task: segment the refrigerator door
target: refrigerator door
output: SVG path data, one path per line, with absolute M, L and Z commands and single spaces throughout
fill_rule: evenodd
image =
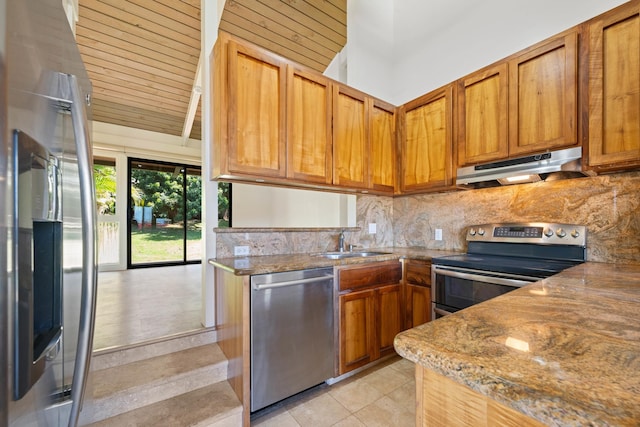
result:
M 6 28 L 0 23 L 2 37 L 6 35 L 6 61 L 7 67 L 6 92 L 7 121 L 0 120 L 3 138 L 17 130 L 26 133 L 60 160 L 62 191 L 62 336 L 60 351 L 49 353 L 41 375 L 18 400 L 14 397 L 13 382 L 14 367 L 19 356 L 15 349 L 16 311 L 15 301 L 19 258 L 13 249 L 15 236 L 11 230 L 2 230 L 0 244 L 8 248 L 6 272 L 1 274 L 0 334 L 5 334 L 7 346 L 1 345 L 2 381 L 0 426 L 75 426 L 82 404 L 91 353 L 96 284 L 95 233 L 95 205 L 93 189 L 88 100 L 90 84 L 60 0 L 28 0 L 5 2 L 1 0 L 2 12 L 6 11 Z M 2 225 L 9 221 L 15 198 L 23 197 L 26 190 L 14 188 L 0 181 Z M 12 159 L 13 151 L 4 147 L 4 140 L 0 150 L 8 150 L 7 157 Z M 4 172 L 0 159 L 0 174 Z M 10 168 L 5 174 L 12 176 Z

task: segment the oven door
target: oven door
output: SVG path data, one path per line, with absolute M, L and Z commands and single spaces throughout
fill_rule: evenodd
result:
M 542 279 L 533 277 L 506 274 L 466 268 L 432 265 L 432 285 L 434 289 L 432 307 L 432 319 L 436 319 L 511 291 L 523 286 Z

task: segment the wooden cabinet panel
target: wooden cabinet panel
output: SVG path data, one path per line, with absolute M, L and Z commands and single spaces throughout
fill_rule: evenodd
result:
M 506 62 L 484 69 L 458 81 L 457 127 L 458 131 L 458 166 L 462 166 L 507 158 L 508 154 L 508 67 Z
M 339 297 L 340 324 L 339 343 L 339 354 L 340 374 L 344 373 L 369 363 L 375 359 L 375 290 L 365 290 L 344 294 Z
M 640 7 L 637 2 L 631 2 L 601 16 L 589 24 L 589 143 L 589 166 L 599 171 L 607 171 L 640 166 Z
M 544 424 L 471 389 L 429 369 L 417 364 L 416 369 L 416 425 L 423 426 L 458 426 L 463 425 L 483 427 L 493 426 L 514 427 L 542 427 Z
M 577 144 L 577 31 L 572 31 L 563 36 L 558 37 L 537 47 L 533 47 L 509 61 L 509 155 L 511 156 L 548 150 Z
M 409 329 L 427 322 L 431 321 L 432 302 L 431 295 L 431 287 L 418 286 L 407 284 L 405 288 L 406 326 L 407 329 Z
M 330 81 L 322 76 L 301 70 L 289 65 L 287 69 L 287 177 L 308 182 L 314 182 L 330 184 L 332 180 L 331 172 L 332 164 L 331 101 L 332 97 Z
M 402 115 L 404 123 L 401 147 L 401 192 L 408 192 L 435 189 L 443 189 L 452 184 L 452 108 L 453 86 L 449 85 L 405 104 Z
M 397 283 L 401 281 L 402 275 L 402 270 L 401 263 L 396 261 L 360 265 L 338 270 L 338 279 L 339 283 L 338 287 L 340 291 L 350 290 L 384 284 Z
M 368 145 L 366 107 L 366 96 L 359 92 L 341 85 L 335 85 L 333 103 L 333 130 L 334 134 L 333 165 L 333 183 L 337 185 L 359 188 L 367 187 L 367 176 L 368 172 L 366 160 L 366 154 L 369 150 Z
M 393 345 L 393 341 L 396 335 L 403 330 L 404 314 L 402 299 L 402 268 L 400 261 L 392 261 L 337 268 L 338 293 L 338 307 L 339 375 L 365 365 L 395 351 Z
M 375 190 L 393 193 L 395 186 L 395 173 L 397 165 L 396 148 L 396 108 L 392 105 L 378 100 L 370 99 L 369 108 L 370 113 L 369 117 L 370 129 L 370 149 L 368 162 L 370 167 L 370 188 Z
M 401 332 L 404 328 L 401 292 L 401 284 L 397 284 L 377 288 L 379 312 L 378 318 L 378 334 L 379 338 L 378 351 L 381 356 L 394 352 L 393 342 L 396 335 Z
M 229 111 L 228 115 L 229 125 L 229 160 L 228 167 L 230 172 L 241 172 L 258 175 L 284 177 L 285 173 L 285 75 L 286 66 L 276 59 L 230 40 L 228 47 L 228 69 Z
M 404 277 L 404 304 L 406 312 L 405 319 L 405 328 L 409 329 L 424 323 L 431 321 L 431 304 L 432 300 L 431 293 L 431 262 L 427 261 L 406 259 L 404 267 L 405 268 Z

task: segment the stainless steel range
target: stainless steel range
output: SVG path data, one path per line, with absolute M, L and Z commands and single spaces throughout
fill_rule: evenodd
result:
M 433 287 L 432 318 L 436 319 L 550 276 L 568 268 L 586 261 L 586 227 L 572 224 L 540 223 L 479 224 L 469 227 L 466 232 L 468 246 L 466 254 L 432 258 L 432 283 Z

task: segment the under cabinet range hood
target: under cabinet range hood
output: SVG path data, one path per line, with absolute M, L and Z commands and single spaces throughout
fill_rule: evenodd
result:
M 476 165 L 457 169 L 456 185 L 465 188 L 479 188 L 530 182 L 578 177 L 585 176 L 581 169 L 582 147 L 577 147 L 548 152 L 495 162 Z

